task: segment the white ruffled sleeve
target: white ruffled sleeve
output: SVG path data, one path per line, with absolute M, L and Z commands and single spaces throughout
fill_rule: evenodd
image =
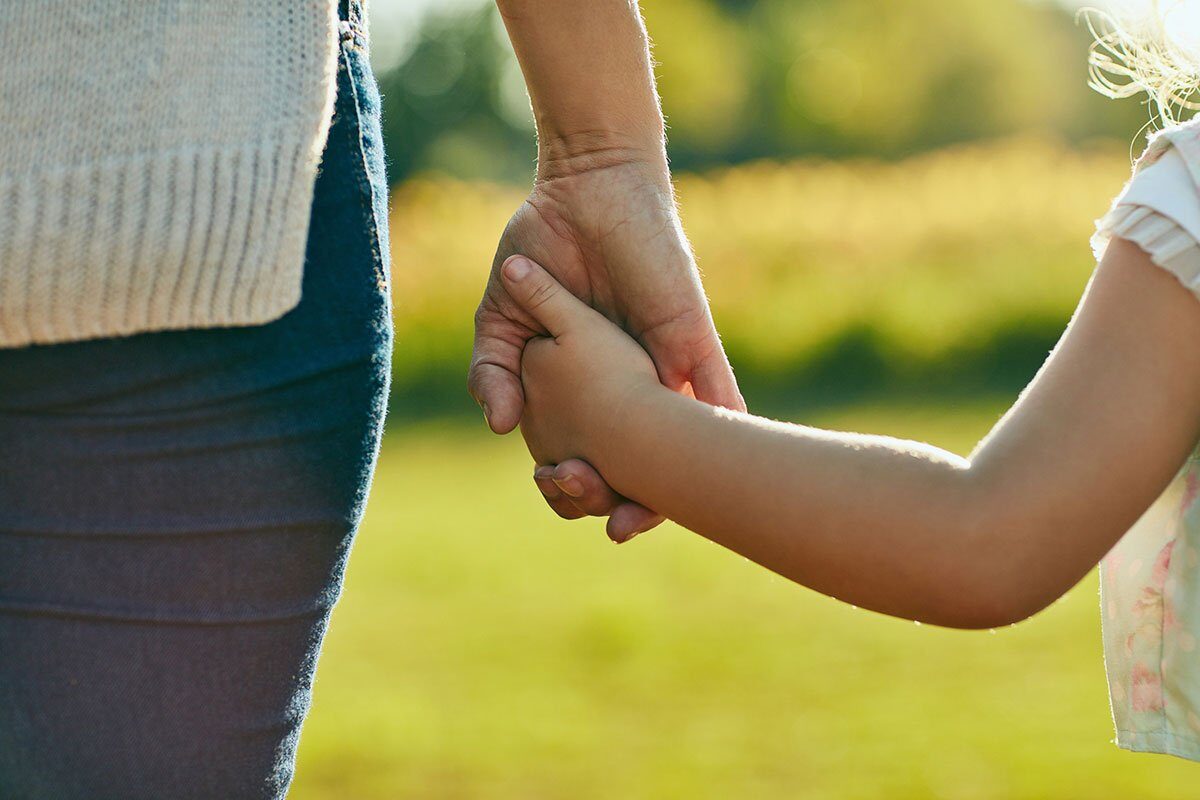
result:
M 1170 138 L 1162 137 L 1155 141 L 1140 160 L 1133 176 L 1106 215 L 1096 222 L 1096 230 L 1091 242 L 1095 255 L 1099 260 L 1113 235 L 1131 241 L 1148 253 L 1154 263 L 1174 274 L 1186 286 L 1200 297 L 1200 189 L 1193 168 L 1187 160 L 1187 148 L 1173 147 Z

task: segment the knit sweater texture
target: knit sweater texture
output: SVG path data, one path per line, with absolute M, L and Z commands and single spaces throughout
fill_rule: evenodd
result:
M 299 302 L 313 188 L 333 109 L 337 59 L 337 0 L 28 0 L 6 4 L 0 16 L 0 347 L 50 343 L 168 329 L 262 324 L 283 315 Z

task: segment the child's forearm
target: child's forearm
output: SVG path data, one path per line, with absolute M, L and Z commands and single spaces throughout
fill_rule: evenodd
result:
M 527 347 L 521 364 L 527 403 L 522 428 L 534 456 L 543 465 L 581 457 L 596 466 L 613 489 L 798 582 L 853 603 L 887 613 L 951 626 L 989 627 L 1021 619 L 1045 606 L 1084 576 L 1163 493 L 1200 439 L 1200 319 L 1195 294 L 1134 244 L 1117 239 L 1109 247 L 1061 341 L 1023 394 L 967 460 L 924 444 L 780 424 L 709 406 L 663 388 L 645 351 L 601 316 L 528 265 L 522 273 L 527 281 L 513 295 L 552 335 Z
M 1001 541 L 989 540 L 966 460 L 930 446 L 888 438 L 836 433 L 783 424 L 715 408 L 664 390 L 639 400 L 621 416 L 619 433 L 598 444 L 592 459 L 615 490 L 653 508 L 685 526 L 797 582 L 855 604 L 897 616 L 956 626 L 990 627 L 1011 613 L 1000 589 L 1009 582 Z
M 966 461 L 929 446 L 887 438 L 834 433 L 780 424 L 713 408 L 657 387 L 632 404 L 588 454 L 615 490 L 792 579 L 847 601 L 894 615 L 954 626 L 987 627 L 1020 619 L 1047 605 L 1086 574 L 1161 494 L 1200 439 L 1200 320 L 1195 296 L 1132 244 L 1118 239 L 1108 250 L 1065 335 L 1028 388 Z

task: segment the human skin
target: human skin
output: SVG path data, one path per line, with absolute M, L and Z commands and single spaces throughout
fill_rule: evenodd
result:
M 499 275 L 500 264 L 517 252 L 544 263 L 563 286 L 633 335 L 652 357 L 660 383 L 672 390 L 690 392 L 704 401 L 734 409 L 746 408 L 713 324 L 691 249 L 679 222 L 665 151 L 663 121 L 655 88 L 646 34 L 635 0 L 498 0 L 497 4 L 526 79 L 538 130 L 538 163 L 534 187 L 508 224 L 498 245 L 487 286 L 475 318 L 476 333 L 468 385 L 494 432 L 507 433 L 519 423 L 524 401 L 519 369 L 526 342 L 547 331 L 512 299 Z M 610 515 L 609 528 L 621 534 L 653 528 L 663 517 L 614 493 L 590 466 L 578 460 L 539 474 L 538 486 L 559 516 Z
M 528 344 L 523 365 L 526 399 L 522 430 L 537 463 L 552 464 L 579 457 L 594 465 L 615 490 L 798 583 L 864 608 L 949 627 L 990 628 L 1018 621 L 1045 607 L 1082 578 L 1160 495 L 1200 439 L 1200 306 L 1195 296 L 1127 240 L 1113 239 L 1062 338 L 1027 389 L 967 459 L 923 443 L 786 424 L 712 406 L 662 388 L 645 352 L 626 334 L 564 291 L 544 270 L 525 259 L 512 259 L 504 273 L 510 293 L 551 335 Z

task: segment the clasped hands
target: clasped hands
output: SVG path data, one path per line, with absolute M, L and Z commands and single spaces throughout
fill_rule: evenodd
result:
M 662 516 L 624 497 L 606 483 L 597 470 L 623 408 L 662 387 L 691 394 L 701 401 L 745 411 L 745 406 L 713 324 L 691 251 L 678 219 L 665 159 L 594 161 L 584 170 L 559 170 L 542 176 L 504 230 L 475 320 L 475 340 L 468 385 L 494 432 L 508 433 L 520 424 L 536 466 L 534 480 L 550 507 L 564 519 L 608 515 L 607 534 L 619 543 L 662 522 Z

